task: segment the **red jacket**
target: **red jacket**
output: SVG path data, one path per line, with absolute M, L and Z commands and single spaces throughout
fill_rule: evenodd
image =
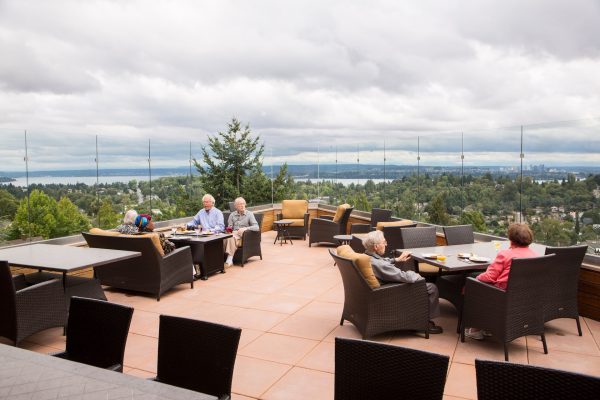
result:
M 483 282 L 491 283 L 499 288 L 506 290 L 510 270 L 513 258 L 521 258 L 538 257 L 537 253 L 528 247 L 512 247 L 510 248 L 499 252 L 493 262 L 488 267 L 485 272 L 476 277 L 477 279 Z

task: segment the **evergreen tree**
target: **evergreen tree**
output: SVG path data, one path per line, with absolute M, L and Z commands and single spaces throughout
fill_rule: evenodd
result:
M 244 193 L 244 184 L 249 172 L 256 171 L 257 166 L 262 166 L 260 161 L 264 150 L 264 145 L 259 143 L 259 136 L 252 138 L 249 124 L 242 128 L 240 122 L 234 117 L 228 125 L 228 132 L 219 132 L 214 136 L 209 136 L 209 147 L 202 146 L 202 155 L 203 165 L 194 159 L 195 166 L 201 175 L 203 188 L 214 196 L 217 202 L 217 206 L 223 207 L 230 201 Z
M 4 189 L 0 189 L 0 218 L 8 218 L 12 220 L 17 210 L 19 203 L 15 197 L 11 193 Z
M 294 182 L 292 177 L 288 174 L 288 166 L 285 162 L 280 168 L 278 173 L 273 182 L 274 202 L 280 202 L 285 199 L 291 199 L 293 195 Z
M 437 194 L 433 199 L 427 207 L 428 217 L 428 221 L 433 224 L 442 225 L 448 225 L 450 221 L 450 218 L 447 212 L 444 196 L 443 194 Z

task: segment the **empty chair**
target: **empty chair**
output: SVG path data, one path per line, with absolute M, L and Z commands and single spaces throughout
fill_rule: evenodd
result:
M 23 274 L 12 277 L 8 261 L 0 261 L 0 336 L 5 337 L 13 341 L 16 347 L 20 344 L 22 340 L 35 333 L 50 328 L 64 326 L 67 319 L 66 299 L 61 281 L 57 279 L 51 280 L 28 286 Z
M 442 399 L 446 378 L 449 360 L 448 356 L 387 344 L 361 340 L 335 337 L 335 400 L 374 399 Z
M 158 351 L 157 381 L 176 386 L 216 396 L 220 399 L 230 399 L 232 378 L 241 329 L 208 322 L 173 316 L 161 315 L 159 328 Z
M 245 262 L 251 257 L 255 256 L 259 256 L 262 261 L 262 255 L 261 242 L 262 234 L 260 229 L 262 225 L 264 214 L 260 213 L 254 214 L 254 215 L 259 227 L 259 231 L 246 230 L 242 235 L 242 244 L 236 251 L 234 255 L 234 261 L 238 259 L 241 263 L 242 268 Z
M 443 229 L 447 244 L 448 245 L 456 245 L 474 243 L 473 227 L 470 224 L 468 225 L 444 226 Z
M 338 254 L 331 249 L 329 251 L 341 274 L 344 288 L 344 306 L 340 324 L 347 320 L 353 323 L 364 339 L 385 332 L 399 330 L 415 330 L 425 332 L 425 337 L 429 339 L 429 300 L 425 281 L 421 280 L 414 283 L 391 283 L 380 285 L 373 273 L 369 256 L 365 254 L 357 254 L 353 252 L 349 245 L 338 247 Z
M 353 224 L 351 228 L 351 233 L 367 233 L 372 230 L 376 228 L 378 222 L 391 221 L 392 217 L 392 210 L 377 208 L 372 208 L 371 213 L 371 219 L 369 224 Z
M 598 399 L 600 392 L 600 378 L 576 373 L 528 365 L 475 359 L 477 386 L 477 396 L 479 400 L 502 400 L 506 399 L 517 400 L 591 400 Z
M 430 227 L 420 227 L 404 228 L 400 230 L 401 242 L 401 248 L 408 248 L 431 247 L 436 246 L 436 228 L 432 226 Z M 425 263 L 419 263 L 415 262 L 416 271 L 423 275 L 437 275 L 439 272 L 439 268 Z
M 418 225 L 415 223 L 404 223 L 400 225 L 379 225 L 382 231 L 387 242 L 386 252 L 387 252 L 386 256 L 393 256 L 394 252 L 398 249 L 404 246 L 401 233 L 401 229 L 413 228 Z
M 72 296 L 70 304 L 66 337 L 66 351 L 52 355 L 65 359 L 115 371 L 122 372 L 125 347 L 133 311 L 133 308 L 100 300 Z
M 581 265 L 587 249 L 586 244 L 581 246 L 559 247 L 547 247 L 545 253 L 548 254 L 555 254 L 555 264 L 556 268 L 551 272 L 551 284 L 548 297 L 544 303 L 544 321 L 548 321 L 559 318 L 572 318 L 576 320 L 579 337 L 582 333 L 579 317 L 578 306 L 578 284 Z
M 497 287 L 477 280 L 473 278 L 467 278 L 464 293 L 464 302 L 461 327 L 461 342 L 465 340 L 464 327 L 474 327 L 486 330 L 493 334 L 488 339 L 501 342 L 504 346 L 505 360 L 508 361 L 508 351 L 507 344 L 516 338 L 528 335 L 537 335 L 541 337 L 545 354 L 548 354 L 544 331 L 544 324 L 543 305 L 549 284 L 548 271 L 552 266 L 554 255 L 547 255 L 539 257 L 523 258 L 514 258 L 512 261 L 506 291 Z
M 286 229 L 290 237 L 299 237 L 305 240 L 307 232 L 309 218 L 308 207 L 308 200 L 282 200 L 281 213 L 276 214 L 276 220 L 286 219 L 291 220 L 294 222 Z
M 349 204 L 342 204 L 337 207 L 335 216 L 331 217 L 327 216 L 323 216 L 318 218 L 313 218 L 311 221 L 309 233 L 309 248 L 313 242 L 315 243 L 323 242 L 337 244 L 337 240 L 333 239 L 335 235 L 345 235 L 347 232 L 347 226 L 348 220 L 353 209 Z

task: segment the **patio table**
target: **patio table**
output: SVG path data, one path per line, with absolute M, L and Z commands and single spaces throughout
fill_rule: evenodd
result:
M 140 256 L 140 252 L 70 246 L 45 244 L 34 244 L 0 249 L 0 259 L 8 261 L 11 266 L 38 269 L 38 273 L 27 274 L 26 279 L 32 283 L 59 277 L 61 276 L 54 273 L 45 273 L 41 271 L 58 272 L 62 274 L 62 283 L 69 302 L 72 295 L 106 300 L 104 292 L 98 280 L 94 278 L 67 276 L 68 273 Z
M 190 246 L 192 253 L 193 262 L 200 265 L 200 273 L 202 281 L 208 279 L 208 276 L 216 272 L 225 272 L 224 265 L 224 250 L 223 241 L 232 236 L 232 234 L 224 233 L 213 234 L 204 236 L 202 234 L 197 235 L 192 232 L 182 234 L 177 234 L 173 235 L 169 238 L 177 247 Z
M 209 395 L 177 387 L 79 363 L 6 345 L 0 343 L 0 399 L 21 398 L 35 399 L 60 398 L 113 399 L 135 399 L 200 400 L 217 399 Z

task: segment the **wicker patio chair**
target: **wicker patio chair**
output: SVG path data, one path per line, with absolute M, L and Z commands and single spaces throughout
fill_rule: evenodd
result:
M 474 236 L 473 229 L 472 225 L 457 225 L 453 226 L 444 226 L 443 229 L 446 240 L 447 245 L 456 245 L 474 243 Z
M 443 398 L 444 389 L 449 361 L 449 356 L 387 344 L 361 340 L 335 337 L 335 400 L 390 399 L 413 399 L 438 400 Z
M 256 231 L 246 230 L 242 235 L 242 246 L 237 249 L 234 255 L 234 261 L 239 260 L 241 263 L 241 267 L 243 267 L 245 262 L 252 256 L 259 256 L 262 261 L 261 239 L 262 235 L 260 229 L 261 228 L 264 215 L 262 213 L 254 214 L 260 230 Z
M 159 252 L 149 237 L 107 236 L 100 234 L 81 232 L 89 247 L 136 251 L 143 253 L 140 257 L 105 265 L 94 269 L 95 274 L 102 284 L 122 289 L 142 292 L 154 295 L 158 302 L 162 294 L 177 285 L 184 283 L 190 283 L 190 287 L 193 288 L 193 267 L 192 254 L 189 246 L 179 248 L 163 256 Z
M 387 244 L 386 249 L 386 256 L 393 256 L 396 250 L 404 247 L 401 230 L 408 228 L 414 228 L 418 224 L 414 223 L 412 224 L 408 224 L 396 226 L 382 226 L 382 231 L 386 240 Z
M 410 330 L 423 331 L 426 338 L 429 338 L 428 328 L 429 322 L 429 304 L 426 284 L 424 280 L 413 283 L 391 283 L 372 288 L 367 282 L 355 262 L 347 258 L 338 256 L 332 248 L 330 252 L 341 274 L 344 288 L 344 305 L 340 325 L 346 320 L 354 324 L 364 339 L 385 332 L 399 330 Z
M 502 400 L 506 399 L 517 400 L 590 400 L 598 399 L 600 392 L 600 378 L 577 373 L 535 366 L 502 362 L 475 359 L 478 400 Z
M 314 218 L 311 220 L 309 232 L 309 248 L 313 242 L 314 243 L 326 242 L 327 243 L 337 244 L 338 242 L 333 237 L 337 235 L 345 235 L 347 232 L 347 223 L 353 208 L 347 205 L 337 206 L 339 207 L 335 217 L 323 216 L 318 218 Z M 340 206 L 344 210 L 339 210 Z
M 513 258 L 511 265 L 507 288 L 503 290 L 495 286 L 470 278 L 466 279 L 464 298 L 464 303 L 460 333 L 462 343 L 465 339 L 464 327 L 474 327 L 486 330 L 493 334 L 488 339 L 501 342 L 504 346 L 505 360 L 508 361 L 508 349 L 507 344 L 516 338 L 528 335 L 537 335 L 541 336 L 545 355 L 548 353 L 544 331 L 544 303 L 550 282 L 548 278 L 548 271 L 552 266 L 554 255 L 547 255 L 539 257 L 523 258 Z
M 556 268 L 552 271 L 551 284 L 549 295 L 544 304 L 544 321 L 548 321 L 559 318 L 572 318 L 576 320 L 579 337 L 582 333 L 579 317 L 578 306 L 578 284 L 581 265 L 587 249 L 587 245 L 580 246 L 562 247 L 547 247 L 545 253 L 548 254 L 555 254 L 555 264 Z
M 241 329 L 213 323 L 174 316 L 160 315 L 158 350 L 157 381 L 219 397 L 219 399 L 230 399 L 232 378 Z
M 308 210 L 308 200 L 283 200 L 281 212 L 276 214 L 276 220 L 287 219 L 295 220 L 290 227 L 285 228 L 290 236 L 300 238 L 305 241 L 308 230 L 309 215 Z
M 133 312 L 133 308 L 100 300 L 78 297 L 71 297 L 66 336 L 66 351 L 51 355 L 61 358 L 119 372 L 123 372 L 123 361 L 126 342 Z
M 392 210 L 377 208 L 372 208 L 371 213 L 371 218 L 369 224 L 353 224 L 351 228 L 351 233 L 367 233 L 372 230 L 376 228 L 378 222 L 392 221 Z
M 67 315 L 66 300 L 61 281 L 57 278 L 32 285 L 28 285 L 23 274 L 12 277 L 8 261 L 0 261 L 0 336 L 5 337 L 13 341 L 15 346 L 19 345 L 22 340 L 37 332 L 54 327 L 65 326 Z
M 431 247 L 436 246 L 436 228 L 432 226 L 430 227 L 415 227 L 403 229 L 400 230 L 401 243 L 399 248 L 408 248 Z M 415 261 L 414 263 L 416 272 L 431 279 L 433 277 L 439 275 L 439 268 L 425 263 L 419 263 Z

